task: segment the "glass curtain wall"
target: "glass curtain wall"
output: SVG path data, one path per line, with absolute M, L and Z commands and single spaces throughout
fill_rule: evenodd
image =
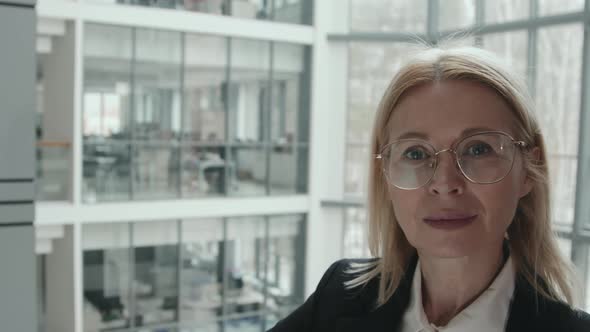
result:
M 584 1 L 574 0 L 561 2 L 540 0 L 464 1 L 460 0 L 386 1 L 377 0 L 365 1 L 350 0 L 350 32 L 348 36 L 349 66 L 347 153 L 345 168 L 345 196 L 360 197 L 366 194 L 366 176 L 369 157 L 369 136 L 376 107 L 388 83 L 399 68 L 401 62 L 419 47 L 414 41 L 418 39 L 440 42 L 452 37 L 452 44 L 478 45 L 498 54 L 509 62 L 515 72 L 527 84 L 536 104 L 535 111 L 546 139 L 552 188 L 552 223 L 562 237 L 560 244 L 564 254 L 573 258 L 573 252 L 587 253 L 589 244 L 587 236 L 572 243 L 574 224 L 579 143 L 579 125 L 582 95 L 582 82 L 590 78 L 582 77 L 584 56 L 584 17 Z M 365 215 L 363 207 L 351 207 L 346 209 L 345 245 L 344 254 L 353 256 L 366 255 L 362 240 L 353 240 L 355 236 L 364 236 L 357 228 Z M 590 220 L 582 220 L 582 229 L 590 230 Z M 588 292 L 590 293 L 590 275 L 585 273 Z M 583 274 L 586 267 L 578 259 L 577 264 Z M 586 298 L 586 307 L 590 308 L 590 295 Z M 583 13 L 574 19 L 571 13 Z M 551 21 L 545 18 L 552 15 Z
M 223 196 L 260 196 L 305 193 L 307 189 L 309 105 L 310 50 L 307 46 L 253 40 L 94 24 L 87 24 L 85 29 L 83 115 L 83 198 L 85 202 L 145 200 Z
M 279 22 L 286 23 L 312 25 L 313 0 L 86 0 L 90 3 L 128 5 L 180 10 L 222 15 L 226 15 L 243 18 Z
M 83 226 L 82 234 L 83 254 L 83 295 L 84 331 L 264 331 L 303 302 L 304 215 L 285 215 L 173 221 L 154 221 L 117 224 L 91 224 Z

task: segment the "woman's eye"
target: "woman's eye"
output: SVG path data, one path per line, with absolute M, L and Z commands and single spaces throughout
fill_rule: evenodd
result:
M 470 146 L 465 150 L 464 154 L 470 156 L 479 156 L 484 155 L 489 153 L 493 150 L 492 149 L 488 144 L 482 143 L 477 143 L 479 144 L 474 144 Z
M 418 161 L 421 160 L 428 158 L 428 155 L 424 150 L 416 148 L 412 148 L 405 151 L 404 156 L 406 159 Z

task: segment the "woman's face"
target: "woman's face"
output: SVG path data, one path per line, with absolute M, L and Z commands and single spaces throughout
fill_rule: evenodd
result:
M 501 246 L 505 232 L 512 221 L 519 199 L 531 191 L 532 185 L 524 170 L 522 153 L 517 150 L 512 169 L 504 179 L 494 184 L 476 184 L 468 181 L 457 167 L 452 153 L 444 152 L 438 155 L 439 162 L 434 176 L 429 183 L 417 189 L 403 190 L 390 185 L 389 192 L 398 221 L 409 242 L 423 255 L 442 257 L 462 257 L 488 250 L 498 250 Z M 457 79 L 419 86 L 408 91 L 395 109 L 389 124 L 391 141 L 408 132 L 422 133 L 425 138 L 437 151 L 448 148 L 463 137 L 466 130 L 478 128 L 504 132 L 518 139 L 512 125 L 516 120 L 505 101 L 490 88 L 477 83 Z M 458 222 L 448 221 L 440 224 L 441 220 L 467 217 L 467 221 Z

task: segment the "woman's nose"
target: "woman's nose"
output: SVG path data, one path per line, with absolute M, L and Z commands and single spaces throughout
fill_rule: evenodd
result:
M 429 193 L 437 195 L 454 195 L 463 193 L 466 180 L 462 174 L 455 160 L 455 155 L 453 151 L 448 150 L 438 154 L 438 161 L 434 176 L 433 177 L 429 184 Z

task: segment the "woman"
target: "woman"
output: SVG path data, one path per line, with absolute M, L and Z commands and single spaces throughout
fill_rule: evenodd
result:
M 371 260 L 344 260 L 334 263 L 324 275 L 313 295 L 298 309 L 269 331 L 275 332 L 298 331 L 338 332 L 367 331 L 396 331 L 407 332 L 430 331 L 590 331 L 590 315 L 572 308 L 571 267 L 559 252 L 550 222 L 547 158 L 544 141 L 522 84 L 492 54 L 476 48 L 458 48 L 449 50 L 431 49 L 423 52 L 403 67 L 388 87 L 377 112 L 372 138 L 368 206 L 371 253 L 378 258 Z

